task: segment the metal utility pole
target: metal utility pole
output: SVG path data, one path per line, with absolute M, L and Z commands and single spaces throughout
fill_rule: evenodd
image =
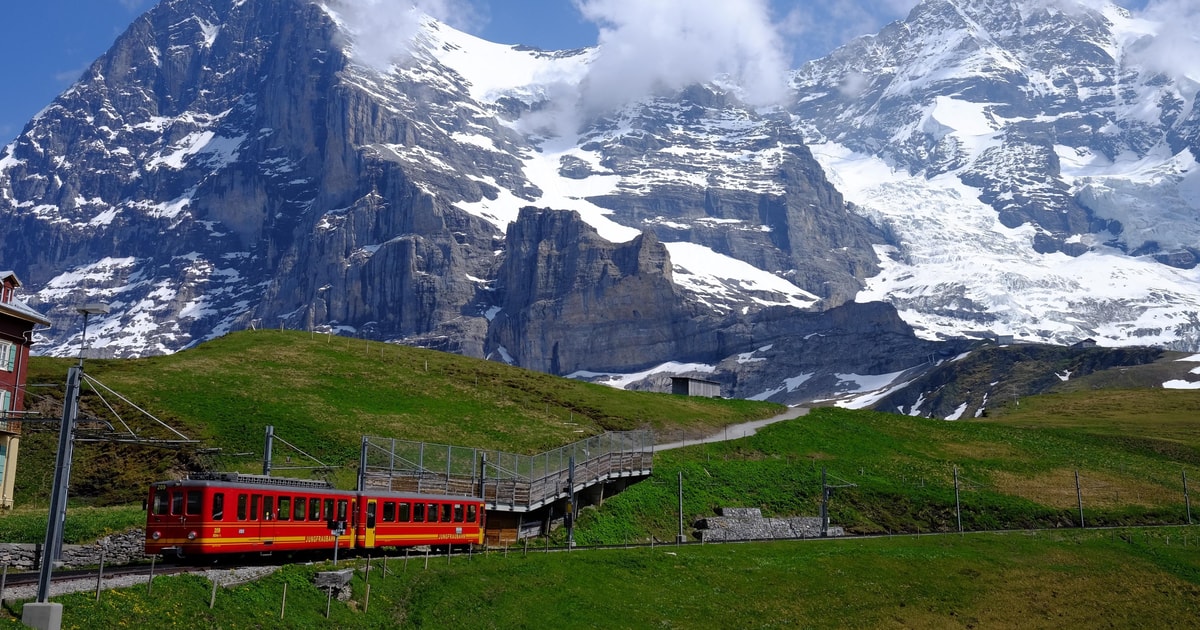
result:
M 270 476 L 274 433 L 272 425 L 266 425 L 265 430 L 264 455 L 263 464 L 263 476 Z
M 1187 524 L 1192 525 L 1192 519 L 1190 505 L 1190 500 L 1186 474 L 1186 470 L 1182 470 L 1183 487 L 1187 519 Z
M 62 533 L 65 519 L 67 492 L 73 451 L 73 435 L 76 421 L 82 366 L 69 367 L 56 461 L 55 474 L 53 480 L 50 511 L 43 548 L 43 557 L 40 571 L 37 602 L 44 603 L 48 601 L 51 576 L 53 565 L 60 558 Z
M 677 544 L 682 544 L 685 542 L 684 529 L 683 498 L 682 470 L 678 472 L 678 502 L 679 528 L 677 536 Z
M 824 538 L 828 536 L 828 501 L 830 496 L 831 490 L 827 483 L 826 469 L 823 466 L 821 475 L 822 491 L 820 510 L 820 537 Z
M 957 523 L 960 535 L 963 531 L 961 515 L 960 493 L 959 486 L 959 481 L 957 467 L 955 465 L 953 469 L 954 475 L 955 497 Z
M 23 623 L 32 627 L 57 630 L 61 625 L 61 605 L 48 602 L 53 565 L 60 559 L 74 441 L 74 432 L 78 414 L 79 398 L 87 336 L 88 315 L 109 313 L 109 305 L 101 303 L 88 303 L 76 310 L 83 315 L 82 339 L 78 364 L 69 368 L 64 396 L 63 413 L 60 426 L 60 437 L 56 457 L 50 508 L 43 548 L 43 555 L 39 576 L 37 602 L 25 605 L 22 616 Z
M 576 500 L 575 489 L 575 458 L 573 453 L 569 459 L 568 484 L 569 482 L 566 520 L 568 532 L 568 538 L 567 543 L 568 549 L 574 547 L 574 523 L 576 514 L 575 505 Z
M 1080 527 L 1085 528 L 1084 516 L 1078 470 L 1075 470 L 1075 482 L 1077 494 L 1077 499 L 1080 521 Z
M 856 484 L 848 483 L 837 485 L 831 485 L 827 483 L 827 473 L 824 466 L 821 473 L 822 487 L 822 496 L 820 510 L 820 538 L 828 537 L 828 526 L 829 522 L 828 503 L 833 491 L 835 488 L 856 487 Z

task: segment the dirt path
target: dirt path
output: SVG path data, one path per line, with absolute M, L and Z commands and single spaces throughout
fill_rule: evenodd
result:
M 800 417 L 808 413 L 809 407 L 792 407 L 782 414 L 766 419 L 731 425 L 722 429 L 718 432 L 705 438 L 679 441 L 655 445 L 655 451 L 669 450 L 691 445 L 719 442 L 737 439 L 754 435 L 758 429 L 771 424 Z

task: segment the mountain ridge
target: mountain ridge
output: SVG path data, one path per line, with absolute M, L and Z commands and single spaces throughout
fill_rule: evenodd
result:
M 60 328 L 40 333 L 45 353 L 73 355 L 81 333 L 72 305 L 100 297 L 114 303 L 114 314 L 90 323 L 94 352 L 116 357 L 170 352 L 231 330 L 260 325 L 327 330 L 493 358 L 558 373 L 633 372 L 684 361 L 721 380 L 729 395 L 793 402 L 818 398 L 855 385 L 841 375 L 910 373 L 994 333 L 1062 343 L 1090 336 L 1108 342 L 1195 346 L 1200 299 L 1190 249 L 1116 242 L 1140 229 L 1128 216 L 1101 216 L 1099 199 L 1171 197 L 1179 234 L 1187 234 L 1194 161 L 1172 154 L 1132 187 L 1087 162 L 1107 149 L 1083 132 L 1075 155 L 1043 136 L 1069 137 L 1038 111 L 1021 112 L 965 98 L 1024 93 L 1012 75 L 953 75 L 940 83 L 910 79 L 904 104 L 884 98 L 900 73 L 893 62 L 932 37 L 905 41 L 895 33 L 956 25 L 960 36 L 999 68 L 1003 47 L 981 44 L 961 10 L 984 5 L 927 0 L 899 23 L 792 73 L 796 100 L 786 108 L 751 106 L 728 78 L 644 96 L 588 118 L 563 97 L 581 91 L 597 49 L 549 52 L 485 42 L 423 17 L 415 20 L 413 45 L 402 55 L 382 58 L 353 32 L 337 3 L 170 0 L 140 18 L 89 72 L 0 153 L 0 241 L 15 267 Z M 1185 100 L 1170 124 L 1130 125 L 1123 144 L 1143 148 L 1142 162 L 1194 138 Z M 851 63 L 866 59 L 887 72 L 849 87 Z M 822 347 L 795 338 L 831 327 L 850 333 Z M 852 334 L 880 340 L 872 350 L 904 361 L 861 357 Z M 549 232 L 535 226 L 548 217 L 535 207 L 567 212 Z M 1023 25 L 1022 3 L 988 2 Z M 538 278 L 548 289 L 530 294 L 521 278 Z M 1112 28 L 1085 11 L 1096 35 Z M 1035 24 L 1071 25 L 1047 12 Z M 605 339 L 588 338 L 588 327 L 605 324 Z M 1144 79 L 1155 94 L 1179 89 Z M 801 349 L 818 360 L 764 347 Z M 739 359 L 758 353 L 772 368 Z

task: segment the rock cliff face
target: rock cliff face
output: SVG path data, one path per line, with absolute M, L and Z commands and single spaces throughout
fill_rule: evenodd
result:
M 872 244 L 884 237 L 849 210 L 782 113 L 762 114 L 713 86 L 696 86 L 586 122 L 577 146 L 558 154 L 518 130 L 518 117 L 546 105 L 539 92 L 505 88 L 481 94 L 469 61 L 494 52 L 509 60 L 569 69 L 587 61 L 587 55 L 490 46 L 431 21 L 422 23 L 405 54 L 382 66 L 365 62 L 337 6 L 303 1 L 168 0 L 137 21 L 73 88 L 56 100 L 0 157 L 0 231 L 6 260 L 33 286 L 46 287 L 30 299 L 57 323 L 39 346 L 55 354 L 74 354 L 81 330 L 73 306 L 88 300 L 110 301 L 113 314 L 90 322 L 91 353 L 121 357 L 171 352 L 234 329 L 255 325 L 323 329 L 495 358 L 554 373 L 637 370 L 674 360 L 716 362 L 741 347 L 720 332 L 765 308 L 779 306 L 792 316 L 845 303 L 861 288 L 861 278 L 877 271 Z M 582 194 L 554 195 L 546 190 L 572 187 Z M 541 201 L 545 210 L 516 210 Z
M 672 266 L 666 247 L 649 231 L 624 244 L 613 244 L 603 239 L 575 213 L 526 207 L 509 229 L 498 287 L 503 298 L 492 325 L 494 347 L 520 365 L 560 375 L 581 370 L 616 371 L 646 368 L 668 357 L 688 360 L 694 355 L 712 355 L 692 338 L 705 314 L 694 304 L 688 304 L 671 280 Z
M 108 300 L 112 313 L 88 322 L 92 355 L 129 356 L 174 352 L 234 329 L 256 325 L 319 329 L 503 360 L 553 373 L 615 372 L 646 388 L 676 372 L 718 379 L 728 395 L 795 401 L 863 391 L 873 377 L 899 378 L 959 349 L 964 332 L 992 327 L 1039 339 L 1190 343 L 1200 299 L 1188 267 L 1195 217 L 1188 218 L 1198 118 L 1187 86 L 1115 63 L 1127 41 L 1112 10 L 1053 13 L 1024 2 L 926 0 L 909 19 L 793 74 L 796 99 L 789 107 L 753 107 L 722 82 L 654 93 L 615 107 L 545 123 L 567 109 L 557 97 L 581 90 L 596 50 L 548 52 L 488 43 L 422 17 L 392 58 L 375 59 L 342 0 L 164 0 L 133 24 L 93 66 L 0 153 L 0 260 L 35 291 L 28 301 L 55 321 L 37 346 L 50 354 L 72 355 L 80 348 L 79 303 Z M 1124 183 L 1080 165 L 1166 154 L 1169 178 Z M 1155 96 L 1162 118 L 1138 124 L 1127 85 Z M 1098 282 L 1080 272 L 1062 276 L 1071 259 L 1107 272 Z M 1131 277 L 1156 279 L 1130 288 L 1115 281 Z M 1150 226 L 1138 208 L 1157 203 Z

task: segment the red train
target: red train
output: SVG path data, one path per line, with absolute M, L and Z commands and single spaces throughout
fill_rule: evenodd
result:
M 319 482 L 233 473 L 219 473 L 151 484 L 147 504 L 146 553 L 202 558 L 233 554 L 317 551 L 337 548 L 364 550 L 422 545 L 459 546 L 483 543 L 485 510 L 483 499 L 474 497 L 334 490 Z

